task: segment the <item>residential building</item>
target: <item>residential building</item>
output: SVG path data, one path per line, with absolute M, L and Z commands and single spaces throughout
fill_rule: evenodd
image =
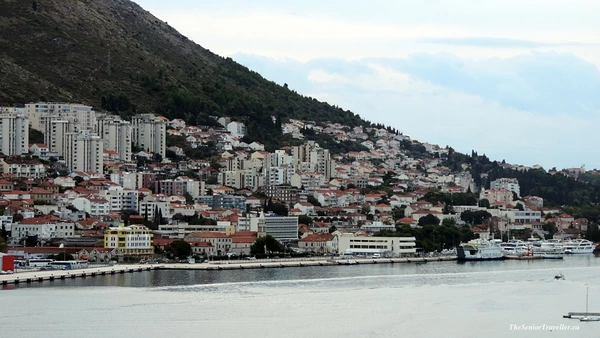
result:
M 109 212 L 119 212 L 123 210 L 138 210 L 138 200 L 139 192 L 136 190 L 123 188 L 119 186 L 112 186 L 105 190 L 101 191 L 99 195 L 109 202 Z
M 76 198 L 72 201 L 72 205 L 80 211 L 86 212 L 92 216 L 103 216 L 108 214 L 110 210 L 110 205 L 109 201 L 104 198 L 101 198 L 93 196 L 86 197 L 80 197 Z
M 17 176 L 15 177 L 37 178 L 41 178 L 46 176 L 46 172 L 45 167 L 40 161 L 36 160 L 25 160 L 18 158 L 3 158 L 0 162 L 4 174 L 9 174 Z
M 166 152 L 166 132 L 167 120 L 163 117 L 150 114 L 140 114 L 142 115 L 137 115 L 132 118 L 132 142 L 136 145 L 144 150 L 161 155 L 164 159 Z
M 61 120 L 68 121 L 70 125 L 68 132 L 78 132 L 84 130 L 95 130 L 97 121 L 95 112 L 92 107 L 80 104 L 61 103 L 49 102 L 40 102 L 25 104 L 25 114 L 31 122 L 31 128 L 47 133 L 51 121 L 56 120 Z
M 0 152 L 5 155 L 19 155 L 29 153 L 29 120 L 22 114 L 0 113 Z
M 102 139 L 88 130 L 84 130 L 77 133 L 67 133 L 65 147 L 65 161 L 68 168 L 73 171 L 92 172 L 103 173 L 103 147 L 104 145 Z
M 103 115 L 98 117 L 97 134 L 104 140 L 104 149 L 108 150 L 117 151 L 120 161 L 130 162 L 132 155 L 131 148 L 132 150 L 132 127 L 130 122 L 122 120 L 120 117 L 111 115 Z
M 301 252 L 312 252 L 318 254 L 337 254 L 339 249 L 338 244 L 338 236 L 333 235 L 328 233 L 323 233 L 321 234 L 311 234 L 303 238 L 298 241 L 298 247 Z
M 520 197 L 520 186 L 518 180 L 515 178 L 500 178 L 490 182 L 490 189 L 495 190 L 505 189 L 516 193 L 517 197 Z
M 118 249 L 123 255 L 144 256 L 154 255 L 154 248 L 152 244 L 153 235 L 147 227 L 140 225 L 132 225 L 130 226 L 109 227 L 104 236 L 104 248 L 111 249 Z
M 220 256 L 230 252 L 232 245 L 232 238 L 224 233 L 207 231 L 203 231 L 201 232 L 193 233 L 185 236 L 184 240 L 191 243 L 200 242 L 206 242 L 211 243 L 212 247 L 215 250 L 209 253 L 212 255 L 216 255 Z M 195 245 L 192 245 L 192 249 L 194 250 Z

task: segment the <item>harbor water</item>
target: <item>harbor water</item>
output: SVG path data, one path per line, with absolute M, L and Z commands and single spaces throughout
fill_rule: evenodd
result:
M 217 271 L 147 271 L 131 274 L 100 276 L 85 279 L 57 280 L 49 283 L 8 285 L 0 293 L 0 323 L 4 337 L 77 337 L 83 334 L 88 337 L 191 337 L 379 337 L 596 337 L 600 331 L 600 322 L 585 322 L 562 318 L 565 313 L 585 310 L 586 289 L 589 285 L 589 312 L 600 312 L 600 258 L 590 255 L 570 255 L 561 260 L 457 262 L 442 262 L 337 266 Z M 566 280 L 554 280 L 554 276 L 562 273 Z

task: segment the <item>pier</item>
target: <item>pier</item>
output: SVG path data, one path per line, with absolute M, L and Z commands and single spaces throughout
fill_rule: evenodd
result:
M 304 267 L 373 264 L 394 264 L 423 263 L 441 261 L 451 261 L 456 260 L 457 256 L 441 256 L 436 257 L 395 258 L 359 259 L 328 259 L 324 258 L 308 260 L 265 259 L 260 260 L 217 261 L 206 263 L 195 263 L 151 264 L 119 265 L 87 268 L 83 269 L 65 270 L 27 271 L 4 275 L 0 275 L 0 285 L 17 284 L 29 284 L 50 281 L 92 277 L 158 270 L 229 270 L 275 268 L 293 268 Z

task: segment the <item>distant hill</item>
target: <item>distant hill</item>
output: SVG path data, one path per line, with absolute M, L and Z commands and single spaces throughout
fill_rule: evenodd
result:
M 199 124 L 211 123 L 210 115 L 231 117 L 248 121 L 250 133 L 269 134 L 264 132 L 273 126 L 271 116 L 319 121 L 341 122 L 350 125 L 369 125 L 357 115 L 311 98 L 302 96 L 284 86 L 280 86 L 228 58 L 222 58 L 188 39 L 173 28 L 133 2 L 126 0 L 37 0 L 27 1 L 5 0 L 0 3 L 0 39 L 3 47 L 0 51 L 0 72 L 3 76 L 0 94 L 0 106 L 39 100 L 77 102 L 112 111 L 126 116 L 139 112 L 153 112 Z

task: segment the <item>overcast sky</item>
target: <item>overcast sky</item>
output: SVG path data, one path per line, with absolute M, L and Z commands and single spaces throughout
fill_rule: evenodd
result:
M 600 168 L 600 134 L 597 130 L 600 125 L 600 1 L 590 0 L 505 0 L 501 1 L 439 0 L 404 1 L 398 0 L 343 1 L 287 0 L 242 1 L 158 0 L 137 0 L 136 2 L 199 44 L 222 56 L 227 56 L 281 84 L 285 83 L 300 93 L 352 110 L 368 120 L 389 125 L 420 141 L 453 146 L 457 151 L 485 153 L 492 159 L 527 165 L 541 164 L 546 168 L 578 167 L 585 163 L 587 169 Z

